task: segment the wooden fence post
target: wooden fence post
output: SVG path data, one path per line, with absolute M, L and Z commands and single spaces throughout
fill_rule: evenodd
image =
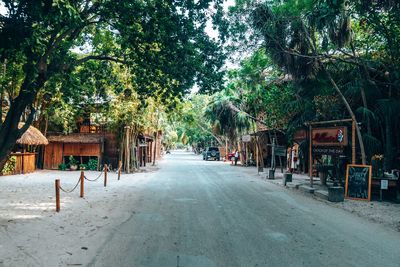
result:
M 104 187 L 108 186 L 107 185 L 107 173 L 108 167 L 106 163 L 104 166 Z
M 60 210 L 60 180 L 58 179 L 56 179 L 55 182 L 56 199 L 56 212 L 59 212 Z
M 83 198 L 84 196 L 84 171 L 81 171 L 80 182 L 80 197 Z
M 120 180 L 121 172 L 122 165 L 122 161 L 119 161 L 118 176 L 118 180 Z

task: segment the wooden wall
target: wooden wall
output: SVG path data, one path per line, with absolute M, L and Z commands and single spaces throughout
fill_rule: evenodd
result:
M 50 143 L 45 147 L 44 158 L 44 169 L 58 169 L 58 165 L 62 163 L 63 161 L 63 144 L 61 143 Z
M 14 173 L 15 174 L 24 174 L 34 172 L 36 169 L 36 153 L 12 153 L 11 156 L 15 156 L 16 158 L 16 167 Z
M 52 142 L 47 145 L 45 149 L 44 162 L 44 169 L 58 169 L 59 164 L 63 163 L 63 156 L 93 156 L 101 158 L 102 151 L 101 150 L 101 144 L 92 144 L 70 143 L 65 144 L 61 143 L 54 143 Z
M 105 133 L 104 138 L 105 136 L 104 151 L 104 163 L 111 164 L 112 168 L 118 166 L 119 154 L 119 149 L 118 151 L 119 146 L 118 142 L 117 137 L 114 133 Z
M 100 156 L 101 152 L 101 149 L 100 144 L 64 144 L 64 156 L 71 156 L 69 155 L 78 156 Z

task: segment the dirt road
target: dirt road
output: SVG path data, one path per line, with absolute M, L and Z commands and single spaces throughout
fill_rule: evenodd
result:
M 160 170 L 146 175 L 138 174 L 123 177 L 121 181 L 111 182 L 107 192 L 99 185 L 89 190 L 87 200 L 78 204 L 65 204 L 64 213 L 49 217 L 50 211 L 31 221 L 17 222 L 4 228 L 0 234 L 7 233 L 7 238 L 0 239 L 1 249 L 8 248 L 0 253 L 0 266 L 20 266 L 21 261 L 33 266 L 95 266 L 178 267 L 307 266 L 398 266 L 400 259 L 400 233 L 367 221 L 352 214 L 298 194 L 294 194 L 280 187 L 246 174 L 236 167 L 220 162 L 206 162 L 191 153 L 174 151 L 160 163 Z M 7 247 L 6 241 L 14 237 L 16 241 Z M 31 233 L 22 233 L 30 229 Z
M 113 264 L 120 266 L 144 266 L 148 267 L 171 266 L 209 266 L 351 266 L 399 266 L 400 254 L 395 252 L 400 248 L 400 234 L 385 230 L 379 225 L 374 225 L 340 210 L 328 207 L 314 200 L 298 196 L 291 196 L 280 188 L 259 180 L 241 175 L 235 167 L 215 162 L 205 162 L 190 154 L 176 152 L 167 158 L 160 172 L 141 189 L 139 202 L 130 203 L 136 213 L 108 236 L 89 266 L 109 266 Z

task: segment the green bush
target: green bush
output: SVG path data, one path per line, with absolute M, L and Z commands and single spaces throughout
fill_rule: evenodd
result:
M 15 156 L 11 156 L 6 163 L 1 172 L 2 173 L 5 175 L 8 175 L 13 174 L 14 170 L 15 172 L 16 164 L 16 158 Z
M 69 166 L 77 166 L 78 165 L 78 161 L 71 155 L 69 158 Z
M 80 164 L 79 167 L 80 170 L 86 170 L 87 168 L 87 164 Z
M 64 171 L 67 169 L 67 164 L 63 163 L 62 163 L 58 165 L 58 169 Z
M 87 166 L 89 170 L 95 171 L 96 169 L 97 171 L 98 164 L 98 160 L 96 159 L 90 159 Z

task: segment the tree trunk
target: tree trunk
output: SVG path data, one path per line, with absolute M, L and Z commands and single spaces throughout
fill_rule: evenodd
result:
M 364 144 L 360 128 L 358 124 L 354 113 L 352 110 L 350 105 L 338 86 L 329 73 L 325 68 L 325 67 L 321 61 L 320 63 L 321 65 L 323 70 L 327 76 L 329 80 L 340 97 L 351 117 L 354 122 L 355 122 L 357 135 L 360 147 L 360 148 L 362 163 L 364 166 L 366 163 L 366 157 Z
M 158 132 L 157 130 L 154 136 L 155 137 L 153 151 L 153 161 L 152 165 L 155 166 L 156 162 L 156 156 L 157 152 L 156 154 L 157 148 Z
M 39 89 L 40 89 L 44 86 L 46 79 L 45 67 L 41 66 L 38 71 L 38 66 L 33 63 L 33 60 L 28 60 L 24 67 L 26 69 L 25 78 L 21 86 L 18 96 L 12 101 L 4 121 L 0 127 L 0 170 L 2 170 L 8 159 L 8 157 L 14 147 L 16 142 L 29 127 L 33 121 L 35 110 L 32 105 Z M 18 125 L 22 116 L 29 106 L 31 111 L 23 127 L 19 130 Z
M 2 116 L 3 112 L 3 108 L 4 94 L 3 89 L 0 89 L 1 90 L 0 93 L 0 128 L 1 128 L 3 120 L 2 121 L 3 117 Z
M 0 170 L 2 170 L 4 166 L 8 159 L 8 157 L 14 147 L 16 142 L 29 127 L 33 120 L 34 110 L 31 106 L 31 112 L 23 128 L 19 129 L 18 126 L 22 115 L 30 103 L 32 103 L 35 94 L 32 92 L 21 91 L 20 95 L 15 99 L 11 105 L 9 110 L 3 123 L 0 129 Z
M 366 96 L 365 91 L 363 87 L 360 88 L 362 100 L 364 108 L 367 109 L 368 109 L 368 105 Z M 369 135 L 372 135 L 371 124 L 369 116 L 367 114 L 367 131 Z
M 385 171 L 389 172 L 392 168 L 394 155 L 393 156 L 394 149 L 392 143 L 392 135 L 393 137 L 391 123 L 389 118 L 387 114 L 385 117 L 385 132 L 386 136 L 385 149 L 384 168 Z
M 257 144 L 259 153 L 258 154 L 259 160 L 258 158 L 259 162 L 259 165 L 263 168 L 265 167 L 264 158 L 263 152 L 261 148 L 261 143 L 260 145 L 259 137 L 257 137 Z
M 369 84 L 373 86 L 376 90 L 380 89 L 376 86 L 375 82 L 373 82 L 371 78 L 365 62 L 361 57 L 357 55 L 355 47 L 353 41 L 351 41 L 350 44 L 354 58 L 358 61 L 361 66 L 358 68 L 360 68 L 360 72 L 364 73 L 365 77 L 366 77 Z M 360 91 L 364 108 L 368 109 L 367 99 L 366 97 L 365 90 L 363 86 L 361 86 Z M 371 128 L 371 124 L 369 116 L 367 116 L 367 131 L 370 136 L 372 133 Z
M 138 135 L 136 127 L 135 126 L 132 130 L 132 135 L 131 139 L 132 147 L 132 165 L 135 171 L 137 171 L 139 168 L 138 160 L 137 149 L 137 141 Z
M 215 135 L 215 134 L 208 130 L 203 126 L 199 123 L 197 125 L 205 132 L 210 134 L 218 143 L 221 147 L 223 145 L 223 141 Z

